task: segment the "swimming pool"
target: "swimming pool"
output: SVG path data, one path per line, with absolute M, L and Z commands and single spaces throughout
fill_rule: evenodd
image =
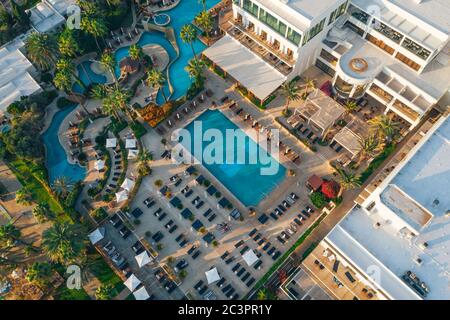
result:
M 266 164 L 262 164 L 258 158 L 258 163 L 252 164 L 247 163 L 241 164 L 236 162 L 228 164 L 209 164 L 203 163 L 201 164 L 222 183 L 240 202 L 246 206 L 255 206 L 271 193 L 284 179 L 286 175 L 286 168 L 280 164 L 264 150 L 260 150 L 261 147 L 252 139 L 246 136 L 244 152 L 247 159 L 255 152 L 263 152 L 271 161 Z M 225 138 L 227 129 L 240 130 L 237 126 L 218 110 L 207 110 L 186 127 L 192 137 L 191 145 L 186 145 L 186 142 L 181 141 L 181 144 L 191 152 L 194 148 L 194 140 L 197 139 L 194 132 L 194 123 L 198 121 L 202 123 L 202 134 L 209 129 L 216 129 L 220 131 Z M 269 167 L 274 164 L 278 164 L 278 169 L 276 173 L 272 175 L 261 175 L 261 169 Z M 202 142 L 203 151 L 212 142 Z M 238 147 L 235 142 L 233 151 L 235 155 L 238 153 Z M 226 142 L 223 138 L 223 149 L 226 150 Z
M 92 71 L 91 66 L 92 62 L 90 61 L 84 61 L 84 62 L 80 64 L 77 66 L 78 76 L 87 88 L 90 84 L 102 84 L 106 83 L 107 79 L 105 76 L 96 73 Z M 77 93 L 83 93 L 84 89 L 77 83 L 75 83 L 73 87 L 73 91 Z
M 55 114 L 49 127 L 42 136 L 46 149 L 46 165 L 49 177 L 49 183 L 51 184 L 58 178 L 62 176 L 69 178 L 72 183 L 84 180 L 87 170 L 79 165 L 70 164 L 67 160 L 67 156 L 65 150 L 61 145 L 58 136 L 58 132 L 61 124 L 68 114 L 74 110 L 77 105 L 74 105 L 59 111 Z
M 185 95 L 190 86 L 191 82 L 189 75 L 185 70 L 185 68 L 194 55 L 190 44 L 183 42 L 180 38 L 180 31 L 183 26 L 192 22 L 196 15 L 202 10 L 203 6 L 199 1 L 181 1 L 175 8 L 164 13 L 171 16 L 171 27 L 173 28 L 176 36 L 179 49 L 179 56 L 176 60 L 177 54 L 171 43 L 165 37 L 163 33 L 155 31 L 151 32 L 144 32 L 137 43 L 141 47 L 152 44 L 157 44 L 162 46 L 168 53 L 171 61 L 177 60 L 170 65 L 169 72 L 170 81 L 173 90 L 171 98 L 175 100 Z M 121 60 L 129 55 L 129 46 L 117 49 L 115 52 L 115 58 L 117 62 L 115 70 L 117 77 L 121 76 L 119 64 Z M 192 44 L 197 55 L 201 53 L 206 47 L 203 43 L 197 40 Z M 206 0 L 207 8 L 210 8 L 220 2 L 220 0 Z M 157 98 L 157 103 L 161 104 L 164 102 L 161 92 Z M 169 88 L 166 84 L 164 90 L 168 97 Z M 91 71 L 89 65 L 87 69 Z

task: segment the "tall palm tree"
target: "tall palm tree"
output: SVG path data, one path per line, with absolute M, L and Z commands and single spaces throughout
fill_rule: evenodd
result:
M 32 62 L 39 66 L 43 70 L 47 70 L 54 66 L 56 62 L 57 52 L 57 45 L 52 35 L 44 33 L 33 32 L 27 39 L 25 43 L 25 47 L 28 56 Z
M 336 171 L 338 174 L 340 186 L 340 191 L 339 189 L 338 197 L 341 197 L 344 191 L 347 190 L 355 189 L 361 186 L 361 183 L 354 173 L 348 172 L 342 169 L 337 169 Z
M 193 54 L 194 58 L 196 58 L 196 53 L 194 49 L 194 43 L 197 38 L 198 34 L 197 35 L 197 30 L 194 26 L 190 24 L 185 24 L 182 28 L 180 32 L 180 36 L 183 42 L 190 44 Z
M 47 203 L 39 203 L 38 205 L 34 207 L 32 211 L 33 215 L 37 220 L 39 223 L 43 223 L 49 220 L 54 218 L 54 215 L 49 206 Z
M 96 289 L 95 294 L 96 301 L 97 300 L 112 300 L 114 297 L 114 287 L 110 284 L 102 284 Z
M 134 44 L 130 46 L 129 50 L 129 54 L 130 58 L 136 61 L 140 61 L 143 57 L 143 52 L 142 48 L 138 45 L 136 44 Z
M 282 94 L 286 97 L 286 102 L 284 112 L 287 115 L 289 112 L 289 106 L 292 101 L 296 101 L 300 99 L 301 97 L 299 88 L 294 82 L 290 81 L 291 82 L 286 82 L 282 85 L 281 90 Z
M 57 61 L 56 66 L 57 73 L 61 73 L 66 75 L 73 83 L 72 78 L 83 88 L 86 89 L 86 87 L 82 80 L 79 77 L 76 70 L 74 63 L 70 59 L 66 58 L 62 58 Z M 63 90 L 67 92 L 72 92 L 71 87 L 69 90 L 65 90 L 60 88 L 57 89 Z
M 76 262 L 80 262 L 80 260 L 84 260 L 86 244 L 84 231 L 80 225 L 70 224 L 58 222 L 55 222 L 55 224 L 43 233 L 42 247 L 50 259 L 55 262 L 58 262 L 64 265 Z
M 400 130 L 400 123 L 393 121 L 393 116 L 384 115 L 380 115 L 368 121 L 368 122 L 372 130 L 378 134 L 380 138 L 384 139 L 388 143 L 392 142 L 397 136 Z
M 113 116 L 116 120 L 120 121 L 121 120 L 119 112 L 119 109 L 116 104 L 112 97 L 107 96 L 107 97 L 104 98 L 102 102 L 102 108 L 104 112 L 108 115 Z
M 358 165 L 363 161 L 366 159 L 375 157 L 382 149 L 384 145 L 380 143 L 377 136 L 373 134 L 372 134 L 367 137 L 364 138 L 360 138 L 358 141 L 360 148 L 360 153 L 358 163 Z
M 129 103 L 131 96 L 130 92 L 124 89 L 117 86 L 118 87 L 114 87 L 110 90 L 109 95 L 111 96 L 117 107 L 127 114 L 129 118 L 132 122 L 134 122 L 134 118 L 131 112 L 131 107 Z
M 161 91 L 162 94 L 165 102 L 167 103 L 167 98 L 164 91 L 164 85 L 166 81 L 166 80 L 162 72 L 154 68 L 147 72 L 147 77 L 146 81 L 148 85 Z
M 148 163 L 148 162 L 153 160 L 153 154 L 148 150 L 147 149 L 143 149 L 139 154 L 137 158 L 138 161 L 144 163 Z
M 97 46 L 99 50 L 102 50 L 98 41 L 98 38 L 103 38 L 107 34 L 108 30 L 108 29 L 103 19 L 97 18 L 99 17 L 89 16 L 84 16 L 81 20 L 81 24 L 80 26 L 83 31 L 89 34 L 94 37 Z
M 16 202 L 20 204 L 26 205 L 30 205 L 32 203 L 33 199 L 33 197 L 31 191 L 28 187 L 24 186 L 17 191 L 15 196 L 16 198 Z
M 72 187 L 72 185 L 69 178 L 65 176 L 61 176 L 56 179 L 55 180 L 52 185 L 52 189 L 56 192 L 56 194 L 62 198 L 66 197 L 70 191 Z
M 19 229 L 11 223 L 6 223 L 8 224 L 2 225 L 0 227 L 0 247 L 8 247 L 13 246 L 16 241 L 20 241 L 19 240 L 21 236 L 21 232 L 20 229 Z
M 60 35 L 58 39 L 58 43 L 59 51 L 62 55 L 69 58 L 73 58 L 80 54 L 82 50 L 78 44 L 74 36 L 74 32 L 72 29 L 66 28 Z
M 108 88 L 106 85 L 102 84 L 97 84 L 91 88 L 90 95 L 91 98 L 100 100 L 105 99 L 108 93 Z
M 214 23 L 210 12 L 206 11 L 203 11 L 195 18 L 196 22 L 205 33 L 206 38 L 209 45 L 210 37 L 210 32 L 212 31 Z
M 115 80 L 116 86 L 118 85 L 118 80 L 115 72 L 116 62 L 114 55 L 110 52 L 104 52 L 101 57 L 100 62 L 102 64 L 107 68 L 113 76 Z
M 203 79 L 203 68 L 205 65 L 204 61 L 196 58 L 190 60 L 188 65 L 187 65 L 185 69 L 189 74 L 192 79 L 194 79 L 194 81 L 196 85 L 200 84 Z

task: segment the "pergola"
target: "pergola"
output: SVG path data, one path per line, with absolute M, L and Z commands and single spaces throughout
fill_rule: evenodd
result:
M 203 56 L 212 62 L 214 67 L 219 68 L 228 76 L 234 79 L 238 85 L 245 88 L 249 94 L 258 100 L 261 104 L 271 96 L 273 92 L 277 90 L 286 80 L 285 76 L 235 39 L 228 35 L 226 35 L 203 52 Z
M 345 108 L 343 107 L 337 102 L 328 96 L 319 89 L 315 89 L 307 98 L 295 111 L 295 114 L 300 115 L 312 127 L 318 131 L 323 138 L 328 131 L 345 112 Z
M 364 121 L 355 118 L 350 122 L 343 128 L 334 136 L 333 140 L 345 149 L 350 155 L 350 159 L 352 160 L 358 156 L 361 150 L 360 140 L 368 136 L 369 130 L 368 126 Z

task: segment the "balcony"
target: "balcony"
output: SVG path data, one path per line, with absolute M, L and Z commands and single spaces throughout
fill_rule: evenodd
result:
M 430 54 L 430 51 L 424 48 L 413 41 L 407 38 L 402 42 L 401 46 L 405 48 L 409 51 L 413 53 L 417 56 L 424 60 L 427 60 Z
M 379 24 L 373 29 L 375 30 L 386 37 L 398 44 L 400 43 L 403 38 L 403 35 L 400 33 L 389 27 L 383 23 L 376 21 Z
M 228 27 L 224 31 L 234 38 L 279 71 L 284 75 L 290 74 L 296 62 L 292 55 L 287 55 L 281 52 L 277 46 L 266 41 L 261 36 L 256 34 L 252 28 L 246 28 L 238 21 L 232 20 L 229 21 Z
M 379 97 L 384 101 L 387 103 L 391 101 L 393 97 L 393 96 L 374 84 L 371 85 L 370 91 L 377 95 Z
M 402 114 L 409 118 L 413 122 L 417 120 L 420 116 L 417 112 L 413 110 L 409 107 L 405 105 L 405 104 L 398 100 L 396 100 L 393 104 L 393 106 L 391 106 Z

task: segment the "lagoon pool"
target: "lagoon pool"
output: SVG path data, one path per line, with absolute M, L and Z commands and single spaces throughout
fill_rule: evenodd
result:
M 92 84 L 102 84 L 106 83 L 107 79 L 105 76 L 96 73 L 92 71 L 91 66 L 92 62 L 90 61 L 85 61 L 77 66 L 78 76 L 83 83 L 87 87 Z M 83 93 L 83 88 L 77 83 L 75 83 L 73 87 L 73 91 L 77 93 Z
M 42 134 L 43 141 L 46 147 L 46 165 L 49 177 L 49 183 L 51 184 L 58 178 L 63 176 L 69 178 L 72 183 L 84 180 L 87 170 L 79 165 L 70 164 L 67 160 L 67 156 L 65 150 L 61 145 L 58 136 L 58 132 L 61 124 L 68 114 L 74 110 L 77 105 L 74 105 L 59 111 L 55 114 L 49 127 L 43 135 Z
M 155 31 L 151 32 L 144 32 L 137 43 L 142 47 L 147 45 L 156 44 L 160 45 L 168 52 L 171 62 L 174 61 L 169 68 L 169 72 L 170 82 L 173 90 L 171 99 L 175 100 L 185 95 L 191 83 L 191 79 L 185 69 L 189 62 L 194 56 L 190 44 L 183 42 L 180 37 L 181 28 L 186 24 L 191 23 L 197 14 L 202 10 L 203 6 L 199 1 L 181 1 L 175 8 L 164 13 L 171 17 L 171 21 L 169 27 L 173 27 L 177 40 L 177 44 L 179 48 L 179 56 L 177 60 L 177 54 L 173 46 L 165 37 L 163 33 Z M 120 76 L 120 71 L 119 64 L 121 60 L 129 55 L 129 46 L 120 48 L 115 51 L 115 57 L 117 64 L 115 71 L 117 76 Z M 194 50 L 197 55 L 201 53 L 206 47 L 203 43 L 197 40 L 193 44 Z M 205 0 L 208 9 L 220 2 L 220 0 Z M 157 103 L 161 104 L 164 102 L 161 92 L 157 98 Z M 168 97 L 169 88 L 167 84 L 164 89 Z
M 202 165 L 224 185 L 240 202 L 246 206 L 256 206 L 276 188 L 286 177 L 286 169 L 265 151 L 253 140 L 246 135 L 244 151 L 247 160 L 254 152 L 261 152 L 271 161 L 266 164 L 262 164 L 259 160 L 254 164 L 249 164 L 248 161 L 244 164 L 236 163 L 236 156 L 234 163 L 216 164 L 210 164 L 202 163 Z M 218 110 L 207 110 L 186 127 L 191 135 L 191 144 L 181 141 L 181 144 L 190 152 L 194 150 L 194 142 L 198 137 L 195 136 L 194 130 L 195 122 L 201 122 L 202 126 L 202 134 L 209 129 L 216 129 L 220 131 L 224 137 L 227 129 L 238 130 L 242 130 Z M 261 175 L 261 168 L 268 167 L 272 165 L 278 165 L 278 171 L 271 175 Z M 202 150 L 212 143 L 210 142 L 202 142 Z M 234 154 L 236 155 L 238 151 L 238 146 L 234 142 Z M 226 142 L 223 138 L 223 149 L 225 150 Z

